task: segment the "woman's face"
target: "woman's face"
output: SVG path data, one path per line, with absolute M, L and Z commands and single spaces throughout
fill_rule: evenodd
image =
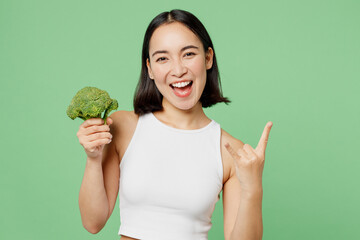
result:
M 184 25 L 177 22 L 162 25 L 155 30 L 150 40 L 149 47 L 149 53 L 150 59 L 147 59 L 147 65 L 150 78 L 154 80 L 158 89 L 163 96 L 163 104 L 165 100 L 172 105 L 179 109 L 186 110 L 193 108 L 198 102 L 204 89 L 206 81 L 206 70 L 212 68 L 213 52 L 211 48 L 205 53 L 202 43 L 196 35 Z

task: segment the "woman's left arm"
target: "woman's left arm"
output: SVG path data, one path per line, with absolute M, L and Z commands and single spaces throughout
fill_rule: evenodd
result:
M 272 126 L 272 122 L 268 122 L 266 125 L 258 144 L 254 150 L 249 144 L 242 145 L 244 147 L 234 150 L 228 142 L 224 145 L 234 160 L 235 163 L 236 175 L 240 183 L 240 189 L 241 195 L 235 223 L 231 235 L 230 240 L 253 240 L 262 239 L 263 232 L 262 213 L 262 198 L 263 194 L 262 181 L 262 176 L 265 158 L 265 153 L 270 131 Z

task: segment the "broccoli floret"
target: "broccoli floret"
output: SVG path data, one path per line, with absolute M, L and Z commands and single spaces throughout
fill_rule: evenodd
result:
M 101 118 L 104 120 L 104 124 L 106 124 L 106 119 L 108 115 L 112 110 L 116 110 L 118 107 L 118 103 L 116 99 L 111 99 L 108 93 L 95 87 L 85 87 L 78 91 L 71 101 L 70 105 L 68 107 L 66 112 L 69 117 L 74 120 L 77 116 L 82 119 L 85 120 L 92 118 Z M 104 113 L 103 117 L 100 116 L 103 111 Z

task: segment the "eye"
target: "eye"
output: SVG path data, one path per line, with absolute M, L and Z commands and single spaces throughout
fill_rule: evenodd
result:
M 193 52 L 189 52 L 184 55 L 187 56 L 197 55 Z
M 166 61 L 165 60 L 167 59 L 165 57 L 161 57 L 157 59 L 156 62 Z

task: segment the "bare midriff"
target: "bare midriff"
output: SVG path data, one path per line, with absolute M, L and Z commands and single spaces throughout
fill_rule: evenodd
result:
M 120 240 L 140 240 L 138 239 L 132 238 L 127 236 L 121 235 Z

